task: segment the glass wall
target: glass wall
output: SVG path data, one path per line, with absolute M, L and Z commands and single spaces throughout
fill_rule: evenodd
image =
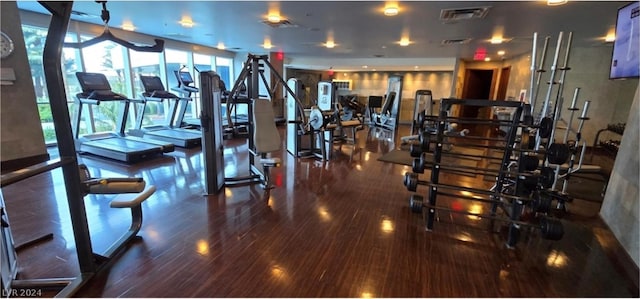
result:
M 42 128 L 46 143 L 56 142 L 56 138 L 48 93 L 46 86 L 42 57 L 47 30 L 45 28 L 23 25 L 22 27 L 28 59 L 30 66 L 33 84 Z M 76 94 L 81 90 L 75 78 L 75 72 L 83 70 L 79 63 L 79 51 L 75 49 L 63 48 L 62 72 L 65 76 L 65 86 L 70 115 L 72 115 L 74 108 L 73 100 Z M 75 34 L 67 34 L 65 38 L 65 42 L 71 42 L 76 40 Z
M 216 71 L 222 80 L 225 84 L 227 89 L 231 89 L 233 84 L 235 80 L 232 76 L 233 59 L 226 58 L 220 57 L 216 57 Z
M 189 70 L 198 85 L 198 74 L 194 71 L 194 67 L 201 71 L 216 70 L 228 87 L 233 81 L 233 59 L 174 49 L 165 49 L 164 53 L 151 53 L 130 51 L 119 45 L 109 41 L 105 41 L 80 50 L 72 48 L 63 48 L 62 70 L 70 113 L 72 119 L 76 112 L 75 97 L 81 90 L 75 73 L 81 71 L 105 73 L 113 91 L 131 97 L 140 98 L 142 90 L 139 75 L 150 75 L 159 76 L 165 85 L 165 89 L 171 91 L 171 87 L 177 87 L 177 80 L 173 72 L 183 68 Z M 48 28 L 43 28 L 29 24 L 22 25 L 39 112 L 46 143 L 51 145 L 56 141 L 42 63 L 43 48 Z M 115 131 L 119 112 L 123 107 L 123 103 L 112 102 L 94 106 L 91 112 L 87 109 L 83 110 L 80 128 L 80 134 L 109 131 Z M 160 104 L 151 101 L 147 106 L 143 120 L 143 125 L 166 124 L 165 113 L 168 109 L 168 103 Z M 197 93 L 187 110 L 186 118 L 197 116 Z M 126 128 L 133 128 L 136 108 L 131 106 Z M 65 38 L 66 43 L 78 41 L 78 34 L 70 31 Z M 89 40 L 92 36 L 82 35 L 80 40 Z
M 133 89 L 134 97 L 141 98 L 144 91 L 144 89 L 139 76 L 158 76 L 162 79 L 160 65 L 161 53 L 140 52 L 129 50 L 131 70 L 133 85 Z M 157 125 L 163 125 L 167 123 L 167 118 L 168 104 L 170 103 L 150 101 L 147 104 L 144 112 L 142 126 Z M 141 113 L 140 107 L 135 107 L 135 113 Z M 168 89 L 164 81 L 165 89 L 168 90 Z
M 125 48 L 117 44 L 110 41 L 106 41 L 81 49 L 85 70 L 88 72 L 104 74 L 109 82 L 113 92 L 119 93 L 128 96 L 132 96 L 132 92 L 128 90 L 125 77 L 124 56 L 126 52 Z M 121 111 L 127 103 L 118 101 L 119 102 L 103 102 L 98 105 L 88 105 L 87 108 L 93 109 L 92 112 L 83 111 L 83 117 L 84 121 L 89 121 L 93 115 L 93 123 L 95 127 L 95 132 L 114 132 L 119 130 L 116 126 Z M 89 39 L 93 37 L 83 36 L 82 39 Z M 133 122 L 129 121 L 130 127 Z

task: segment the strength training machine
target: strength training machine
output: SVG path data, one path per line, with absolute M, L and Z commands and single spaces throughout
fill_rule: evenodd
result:
M 268 56 L 249 54 L 242 71 L 235 83 L 231 95 L 238 89 L 242 82 L 247 81 L 247 95 L 251 102 L 249 108 L 250 123 L 248 127 L 249 135 L 248 141 L 249 157 L 249 175 L 240 177 L 225 177 L 224 170 L 223 143 L 222 129 L 223 129 L 221 105 L 222 98 L 218 75 L 212 71 L 200 73 L 202 91 L 201 100 L 201 128 L 203 132 L 203 148 L 205 160 L 205 182 L 207 194 L 217 194 L 225 186 L 233 186 L 257 183 L 261 183 L 265 189 L 272 187 L 270 183 L 270 168 L 280 166 L 280 158 L 270 158 L 268 154 L 280 150 L 281 142 L 280 136 L 275 123 L 275 117 L 271 101 L 259 98 L 259 79 L 262 73 L 261 67 L 267 66 L 280 82 L 285 82 L 268 61 Z M 297 102 L 296 106 L 301 111 L 299 124 L 303 127 L 306 122 L 302 105 L 289 88 L 283 84 L 292 97 Z M 229 106 L 226 113 L 230 113 Z

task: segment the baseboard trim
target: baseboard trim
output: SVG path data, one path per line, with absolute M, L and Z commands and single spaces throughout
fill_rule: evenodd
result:
M 4 161 L 0 162 L 0 170 L 2 174 L 20 169 L 50 160 L 50 154 L 45 154 L 27 157 L 16 159 Z

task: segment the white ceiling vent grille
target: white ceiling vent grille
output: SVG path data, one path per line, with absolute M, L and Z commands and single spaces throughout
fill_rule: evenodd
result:
M 278 22 L 271 22 L 267 20 L 261 21 L 263 23 L 271 27 L 276 28 L 295 28 L 299 26 L 297 25 L 292 23 L 288 20 L 284 19 Z
M 464 39 L 447 39 L 442 41 L 441 44 L 444 45 L 452 45 L 461 44 L 465 44 L 469 43 L 472 39 L 470 38 L 466 38 Z
M 490 7 L 471 7 L 467 8 L 447 9 L 442 9 L 441 12 L 440 19 L 444 21 L 456 21 L 461 20 L 480 19 L 484 18 L 487 14 Z

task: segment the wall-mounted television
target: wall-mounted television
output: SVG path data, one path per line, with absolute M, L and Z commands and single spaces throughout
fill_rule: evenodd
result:
M 640 2 L 635 1 L 622 7 L 618 10 L 616 25 L 615 30 L 616 37 L 614 42 L 610 73 L 610 79 L 635 78 L 640 77 L 640 58 L 639 54 L 640 42 Z

